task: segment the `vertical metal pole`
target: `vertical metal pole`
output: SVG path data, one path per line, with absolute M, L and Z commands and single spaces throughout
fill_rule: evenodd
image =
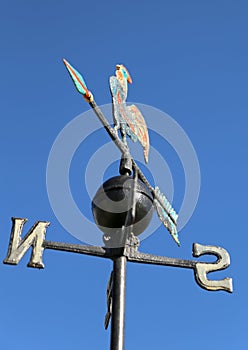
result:
M 113 286 L 112 295 L 113 299 L 112 310 L 111 333 L 111 343 L 110 350 L 124 350 L 124 339 L 125 317 L 125 305 L 126 283 L 126 256 L 120 256 L 115 258 L 114 257 L 113 266 Z

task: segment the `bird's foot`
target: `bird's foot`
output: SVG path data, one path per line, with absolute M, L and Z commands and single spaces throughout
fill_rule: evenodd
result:
M 116 135 L 117 137 L 118 135 L 119 125 L 115 125 L 114 128 L 113 128 Z
M 123 134 L 122 137 L 122 142 L 125 143 L 123 144 L 127 146 L 126 134 Z

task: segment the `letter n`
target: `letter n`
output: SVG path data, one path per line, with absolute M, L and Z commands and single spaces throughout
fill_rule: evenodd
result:
M 33 227 L 29 230 L 23 239 L 21 237 L 23 227 L 27 221 L 27 219 L 19 218 L 12 218 L 12 227 L 9 245 L 7 257 L 5 258 L 4 263 L 7 264 L 17 265 L 20 261 L 29 248 L 32 246 L 32 252 L 30 260 L 27 266 L 37 268 L 44 268 L 44 265 L 42 261 L 42 257 L 44 249 L 43 247 L 43 243 L 45 239 L 46 230 L 50 223 L 49 222 L 41 221 L 36 222 Z

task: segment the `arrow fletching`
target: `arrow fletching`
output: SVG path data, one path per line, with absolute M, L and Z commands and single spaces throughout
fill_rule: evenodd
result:
M 63 60 L 63 61 L 70 75 L 75 86 L 79 93 L 80 93 L 85 97 L 88 102 L 92 102 L 93 100 L 93 96 L 90 91 L 89 91 L 83 78 L 81 74 L 64 59 Z
M 177 224 L 177 220 L 178 216 L 175 211 L 172 207 L 165 195 L 160 191 L 158 187 L 155 187 L 155 192 L 154 205 L 157 212 L 159 218 L 167 229 L 179 247 L 180 243 L 178 235 L 176 226 Z M 163 203 L 163 206 L 159 203 Z

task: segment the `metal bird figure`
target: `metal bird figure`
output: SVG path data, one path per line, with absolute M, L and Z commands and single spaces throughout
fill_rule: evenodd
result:
M 116 76 L 111 76 L 109 80 L 110 86 L 110 90 L 112 95 L 113 111 L 113 116 L 115 127 L 116 132 L 120 129 L 123 141 L 126 145 L 126 134 L 130 137 L 133 142 L 139 141 L 144 149 L 144 157 L 147 164 L 150 144 L 149 143 L 149 138 L 147 126 L 143 116 L 140 111 L 135 105 L 127 106 L 126 101 L 128 89 L 128 83 L 132 83 L 131 77 L 127 69 L 122 65 L 116 65 Z

